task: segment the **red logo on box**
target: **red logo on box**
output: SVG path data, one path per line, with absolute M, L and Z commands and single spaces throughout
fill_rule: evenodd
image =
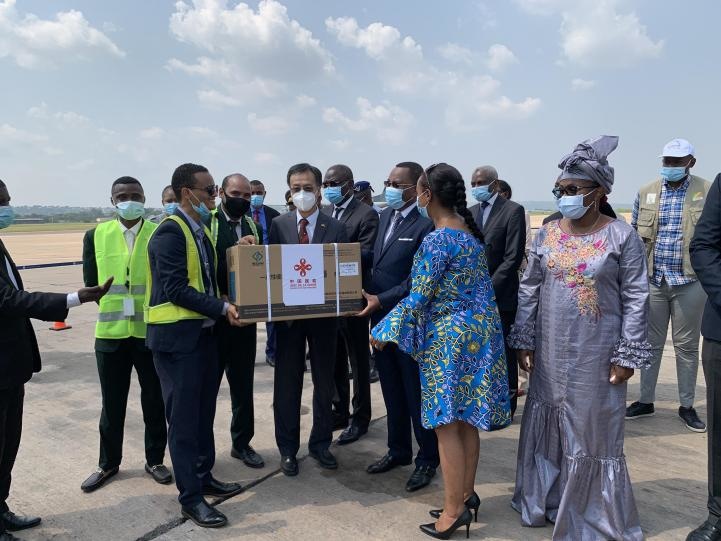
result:
M 294 265 L 294 270 L 299 272 L 300 277 L 305 277 L 308 271 L 312 270 L 312 265 L 306 262 L 306 258 L 301 258 L 298 264 Z

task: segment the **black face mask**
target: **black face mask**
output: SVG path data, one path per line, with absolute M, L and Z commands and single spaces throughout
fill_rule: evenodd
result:
M 233 197 L 226 195 L 223 204 L 224 208 L 230 217 L 235 219 L 239 219 L 249 211 L 250 207 L 250 201 L 240 197 Z

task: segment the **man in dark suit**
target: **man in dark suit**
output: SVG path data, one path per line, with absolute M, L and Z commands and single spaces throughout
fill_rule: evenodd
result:
M 243 461 L 248 467 L 261 468 L 265 465 L 262 457 L 254 450 L 250 443 L 254 435 L 254 415 L 253 394 L 254 372 L 256 354 L 257 324 L 240 327 L 231 326 L 221 318 L 217 323 L 219 367 L 219 381 L 225 372 L 230 390 L 232 413 L 230 432 L 232 440 L 231 456 Z M 237 244 L 262 244 L 265 237 L 259 223 L 246 214 L 251 206 L 251 184 L 244 175 L 236 173 L 225 177 L 222 182 L 220 190 L 221 204 L 219 209 L 213 213 L 211 231 L 214 237 L 221 268 L 225 268 L 226 252 L 228 248 Z M 221 295 L 228 295 L 228 284 L 227 273 L 219 273 L 218 280 Z
M 251 205 L 248 214 L 257 223 L 261 225 L 263 239 L 267 242 L 272 221 L 281 214 L 271 207 L 265 205 L 266 191 L 263 183 L 259 180 L 250 180 L 251 194 Z M 265 324 L 266 328 L 266 363 L 273 367 L 275 363 L 276 347 L 275 327 L 273 322 L 269 322 Z
M 337 347 L 335 371 L 335 388 L 338 399 L 335 405 L 334 426 L 339 422 L 347 424 L 337 441 L 339 445 L 349 444 L 357 440 L 367 432 L 371 417 L 369 329 L 369 318 L 352 317 L 342 318 L 339 322 L 341 332 Z M 379 220 L 378 215 L 374 210 L 354 197 L 354 182 L 352 170 L 347 166 L 338 164 L 328 169 L 323 180 L 323 197 L 333 205 L 325 211 L 345 225 L 349 242 L 358 242 L 361 246 L 363 288 L 367 291 L 370 285 L 373 250 L 376 239 Z M 350 391 L 348 375 L 348 363 L 349 359 L 353 375 L 354 389 L 352 402 L 353 412 L 349 417 Z
M 524 260 L 526 238 L 525 211 L 522 206 L 499 195 L 498 176 L 496 169 L 491 166 L 477 167 L 473 174 L 471 184 L 473 196 L 479 203 L 469 208 L 484 237 L 486 258 L 493 285 L 505 339 L 508 335 L 516 316 L 519 281 L 519 269 Z M 506 341 L 506 360 L 508 368 L 509 391 L 511 395 L 511 414 L 515 413 L 517 403 L 518 381 L 518 366 L 513 352 Z
M 101 286 L 87 287 L 70 294 L 30 292 L 24 291 L 21 276 L 4 245 L 0 240 L 0 317 L 3 323 L 0 329 L 0 340 L 3 346 L 0 352 L 0 541 L 13 541 L 18 539 L 9 532 L 30 528 L 41 523 L 40 517 L 29 517 L 18 515 L 9 510 L 6 501 L 9 495 L 12 470 L 19 447 L 21 436 L 24 395 L 24 384 L 31 379 L 33 373 L 41 370 L 41 361 L 37 341 L 30 318 L 48 321 L 64 321 L 70 308 L 82 303 L 99 301 L 112 285 L 112 278 Z M 10 196 L 4 182 L 0 180 L 0 230 L 8 227 L 13 221 L 14 213 L 10 203 Z
M 414 255 L 425 237 L 433 228 L 433 222 L 421 217 L 417 209 L 415 186 L 424 169 L 416 162 L 401 162 L 392 170 L 386 182 L 386 197 L 389 207 L 382 212 L 375 246 L 371 282 L 369 292 L 365 294 L 368 305 L 358 316 L 365 317 L 371 314 L 371 325 L 377 324 L 410 290 L 410 278 Z M 406 491 L 414 491 L 428 485 L 435 474 L 439 461 L 436 435 L 434 431 L 423 428 L 421 422 L 421 397 L 419 367 L 416 361 L 392 343 L 376 353 L 376 363 L 387 412 L 388 440 L 388 453 L 367 468 L 368 473 L 384 473 L 398 466 L 411 464 L 413 457 L 411 426 L 419 447 L 415 462 L 415 469 L 406 485 Z
M 242 487 L 236 483 L 222 483 L 210 474 L 215 460 L 213 426 L 219 384 L 217 346 L 215 328 L 216 320 L 225 317 L 231 325 L 239 325 L 237 308 L 219 298 L 216 268 L 221 276 L 225 268 L 218 269 L 216 252 L 208 230 L 202 223 L 209 221 L 217 193 L 213 178 L 205 167 L 193 164 L 183 164 L 176 169 L 172 178 L 172 185 L 180 204 L 178 210 L 158 227 L 148 245 L 150 272 L 148 283 L 149 296 L 145 315 L 147 324 L 147 345 L 152 351 L 163 394 L 168 430 L 168 441 L 183 515 L 202 527 L 218 527 L 227 524 L 227 519 L 221 512 L 207 504 L 203 496 L 228 497 L 241 491 Z
M 300 444 L 300 411 L 307 342 L 309 346 L 311 370 L 313 385 L 313 425 L 308 443 L 309 453 L 324 469 L 337 469 L 337 461 L 329 449 L 332 439 L 332 402 L 334 390 L 333 377 L 338 330 L 338 318 L 332 317 L 317 318 L 276 323 L 278 349 L 276 360 L 273 398 L 276 441 L 281 455 L 281 469 L 286 476 L 298 475 L 298 463 L 296 457 Z M 346 230 L 342 223 L 320 212 L 319 205 L 322 178 L 320 171 L 307 163 L 293 165 L 288 171 L 287 180 L 297 210 L 275 218 L 270 229 L 269 244 L 315 244 L 348 242 Z
M 690 244 L 691 263 L 705 292 L 708 296 L 703 315 L 701 332 L 703 336 L 702 361 L 707 388 L 708 442 L 708 519 L 688 535 L 687 541 L 721 541 L 721 430 L 719 426 L 721 419 L 721 173 L 715 179 L 707 195 L 704 207 L 696 226 L 693 238 Z

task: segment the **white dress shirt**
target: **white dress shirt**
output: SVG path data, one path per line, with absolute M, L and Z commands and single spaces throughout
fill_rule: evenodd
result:
M 75 292 L 67 294 L 66 299 L 66 305 L 68 309 L 81 305 L 79 298 L 78 292 Z M 20 290 L 19 285 L 14 274 L 12 266 L 8 257 L 4 257 L 5 261 L 6 268 L 9 278 L 11 282 L 17 290 Z
M 351 196 L 347 198 L 344 202 L 339 205 L 335 205 L 333 210 L 332 217 L 339 220 L 343 215 L 348 206 L 353 198 L 352 194 Z M 336 216 L 336 212 L 340 209 L 340 211 Z
M 387 231 L 384 238 L 384 246 L 387 242 L 394 230 L 393 224 L 398 214 L 402 214 L 404 221 L 412 210 L 417 206 L 417 202 L 414 202 L 406 208 L 400 211 L 396 210 L 394 211 Z
M 306 230 L 309 238 L 309 243 L 312 243 L 312 241 L 319 214 L 319 209 L 317 206 L 316 209 L 309 217 L 305 218 L 308 222 L 306 226 Z M 300 211 L 296 211 L 297 225 L 298 231 L 300 235 L 300 222 L 303 218 L 300 213 Z
M 242 221 L 245 217 L 241 217 L 237 222 L 235 226 L 235 230 L 237 238 L 240 239 L 243 237 L 242 230 Z M 221 204 L 221 209 L 227 220 L 230 223 L 237 220 L 232 219 L 227 213 L 222 205 Z
M 118 221 L 119 224 L 127 245 L 129 253 L 132 253 L 136 237 L 142 226 L 142 219 L 130 228 L 125 227 L 121 221 Z
M 482 223 L 484 227 L 489 216 L 494 203 L 499 194 L 495 193 L 488 201 L 488 206 L 484 209 L 483 210 Z

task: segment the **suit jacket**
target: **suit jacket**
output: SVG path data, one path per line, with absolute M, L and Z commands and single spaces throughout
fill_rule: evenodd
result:
M 47 321 L 64 321 L 68 314 L 66 294 L 31 292 L 23 291 L 23 282 L 15 265 L 2 242 L 0 240 L 0 390 L 19 386 L 30 380 L 34 372 L 39 372 L 41 368 L 41 360 L 37 340 L 29 318 L 33 318 Z M 5 258 L 9 260 L 18 289 L 13 285 L 5 263 Z
M 690 245 L 690 255 L 693 268 L 701 284 L 708 296 L 703 315 L 701 332 L 705 338 L 721 342 L 721 173 L 715 179 L 708 193 L 702 213 L 696 225 L 695 232 Z
M 216 249 L 218 256 L 218 268 L 226 270 L 218 273 L 218 283 L 221 294 L 228 294 L 227 258 L 226 253 L 227 249 L 235 245 L 238 241 L 235 230 L 235 226 L 229 223 L 222 209 L 217 212 L 218 222 L 218 237 L 216 243 Z M 245 217 L 240 221 L 242 236 L 252 235 L 253 233 Z M 263 231 L 259 224 L 256 224 L 260 244 L 264 243 Z
M 95 227 L 85 233 L 83 240 L 83 253 L 82 257 L 83 265 L 83 279 L 86 287 L 93 287 L 99 285 L 99 281 L 97 264 L 94 241 Z M 117 351 L 125 340 L 120 340 L 96 338 L 94 347 L 96 351 L 111 353 Z M 136 338 L 128 338 L 127 341 L 133 343 L 135 347 L 140 351 L 147 351 L 145 340 Z M 122 277 L 115 277 L 116 281 Z
M 372 315 L 372 324 L 376 323 L 392 310 L 397 303 L 409 294 L 411 283 L 411 273 L 415 254 L 427 234 L 433 230 L 433 224 L 431 220 L 421 217 L 416 207 L 408 215 L 393 232 L 384 247 L 384 240 L 391 223 L 395 211 L 391 208 L 385 208 L 381 214 L 377 237 L 375 242 L 371 282 L 369 292 L 378 296 L 382 309 Z
M 526 239 L 525 210 L 521 205 L 497 195 L 485 224 L 485 227 L 482 223 L 481 204 L 473 205 L 470 210 L 484 237 L 486 257 L 495 293 L 499 311 L 516 311 L 519 283 L 519 269 L 524 259 Z
M 270 229 L 273 220 L 281 214 L 276 210 L 266 205 L 263 205 L 264 212 L 266 221 L 267 234 L 264 235 L 267 239 Z M 252 208 L 245 214 L 248 216 L 253 217 L 253 210 Z M 258 224 L 260 228 L 262 231 L 262 224 Z
M 171 220 L 163 222 L 156 230 L 148 243 L 149 262 L 152 279 L 152 288 L 150 294 L 150 305 L 153 306 L 167 302 L 195 311 L 211 319 L 216 319 L 222 316 L 224 302 L 220 299 L 198 291 L 190 286 L 188 280 L 187 255 L 184 235 L 178 224 Z M 175 323 L 148 325 L 146 343 L 151 350 L 173 353 L 189 352 L 193 350 L 200 336 L 203 319 L 179 321 Z M 217 287 L 212 244 L 209 238 L 204 238 L 204 245 L 210 259 L 212 287 Z M 192 227 L 179 209 L 175 214 Z M 202 273 L 206 288 L 209 287 L 204 273 Z M 226 272 L 219 264 L 218 273 Z
M 379 220 L 377 212 L 371 207 L 352 197 L 349 203 L 338 220 L 345 225 L 348 238 L 348 242 L 360 242 L 361 248 L 362 269 L 363 277 L 363 287 L 367 289 L 370 283 L 373 258 L 373 252 L 378 230 Z M 334 206 L 323 208 L 323 212 L 331 216 L 334 211 Z

